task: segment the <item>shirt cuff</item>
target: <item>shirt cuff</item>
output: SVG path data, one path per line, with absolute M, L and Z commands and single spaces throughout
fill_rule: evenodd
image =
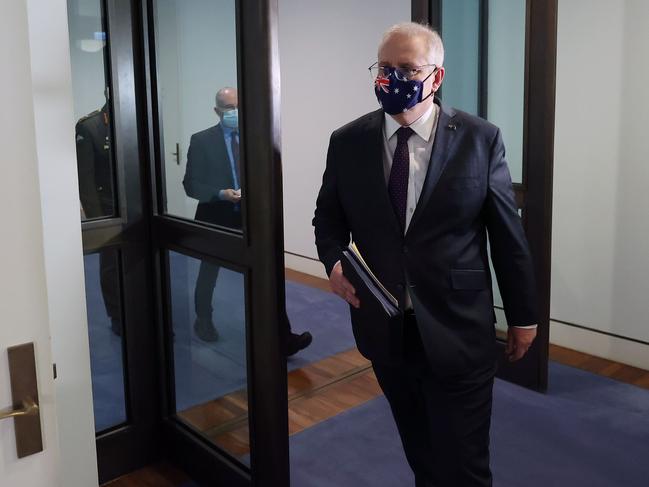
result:
M 520 326 L 513 326 L 514 328 L 527 329 L 536 329 L 538 325 L 536 324 L 532 324 L 534 325 Z

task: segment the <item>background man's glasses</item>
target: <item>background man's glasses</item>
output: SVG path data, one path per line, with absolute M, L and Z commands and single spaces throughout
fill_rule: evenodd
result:
M 389 77 L 392 73 L 396 79 L 403 81 L 409 81 L 422 72 L 424 68 L 431 67 L 436 68 L 436 64 L 431 64 L 409 67 L 402 67 L 394 68 L 390 66 L 382 66 L 377 62 L 368 68 L 371 74 L 373 80 L 379 77 Z

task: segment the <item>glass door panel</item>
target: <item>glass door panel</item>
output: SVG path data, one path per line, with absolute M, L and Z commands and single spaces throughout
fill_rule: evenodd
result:
M 248 424 L 245 284 L 244 274 L 204 259 L 200 259 L 169 250 L 168 255 L 171 317 L 173 336 L 173 350 L 175 405 L 176 414 L 185 423 L 207 439 L 243 462 L 249 464 L 249 449 Z
M 442 88 L 442 98 L 448 105 L 487 119 L 501 128 L 503 138 L 507 148 L 507 156 L 513 183 L 523 183 L 523 145 L 525 90 L 526 0 L 438 0 L 434 2 L 441 10 L 441 31 L 444 43 L 446 72 Z
M 236 230 L 241 230 L 241 201 L 240 140 L 237 82 L 236 12 L 234 0 L 216 2 L 201 0 L 180 1 L 176 0 L 157 0 L 154 4 L 154 23 L 157 71 L 158 108 L 161 144 L 160 151 L 164 172 L 164 183 L 162 188 L 164 213 Z
M 98 433 L 127 422 L 127 406 L 125 388 L 124 361 L 124 348 L 122 328 L 123 322 L 120 277 L 120 262 L 118 250 L 108 248 L 96 253 L 84 255 L 85 281 L 91 367 L 95 429 Z
M 154 242 L 159 314 L 162 322 L 163 392 L 162 411 L 166 443 L 170 445 L 172 458 L 207 485 L 288 485 L 288 453 L 286 405 L 286 361 L 280 346 L 284 332 L 278 323 L 284 304 L 281 179 L 276 111 L 279 103 L 271 80 L 276 79 L 273 46 L 277 11 L 275 2 L 248 2 L 201 0 L 153 0 L 143 3 L 146 78 L 149 100 L 149 149 L 153 191 L 152 237 Z
M 445 78 L 443 84 L 442 95 L 445 103 L 474 115 L 480 115 L 479 97 L 480 83 L 480 30 L 481 26 L 480 13 L 480 0 L 442 0 L 442 20 L 445 57 L 444 65 L 446 69 Z
M 507 149 L 507 158 L 513 183 L 523 183 L 523 149 L 525 86 L 526 10 L 526 0 L 489 0 L 488 33 L 488 77 L 487 118 L 501 129 L 503 138 Z

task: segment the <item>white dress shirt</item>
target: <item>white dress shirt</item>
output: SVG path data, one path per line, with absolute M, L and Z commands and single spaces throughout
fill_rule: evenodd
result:
M 409 172 L 405 231 L 408 227 L 422 191 L 429 165 L 439 116 L 439 106 L 433 102 L 429 109 L 418 119 L 409 126 L 414 132 L 407 141 L 409 152 Z M 385 122 L 383 127 L 384 141 L 383 160 L 386 185 L 389 180 L 393 157 L 397 144 L 397 130 L 402 127 L 389 115 L 385 113 Z

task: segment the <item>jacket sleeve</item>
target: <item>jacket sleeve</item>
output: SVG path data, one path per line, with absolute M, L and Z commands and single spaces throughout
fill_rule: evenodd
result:
M 342 251 L 350 242 L 350 233 L 339 196 L 337 166 L 339 161 L 338 144 L 335 132 L 330 138 L 325 171 L 323 175 L 322 184 L 317 198 L 314 218 L 312 223 L 315 228 L 315 241 L 319 257 L 325 267 L 328 277 L 335 264 L 341 259 Z
M 186 172 L 183 181 L 183 186 L 187 195 L 192 198 L 199 200 L 199 202 L 208 202 L 215 198 L 218 198 L 219 193 L 218 189 L 212 187 L 204 182 L 206 169 L 209 162 L 199 145 L 195 136 L 191 136 L 190 143 L 187 155 L 187 159 Z
M 486 220 L 492 259 L 505 310 L 508 326 L 521 326 L 538 324 L 538 310 L 536 284 L 532 260 L 528 244 L 517 209 L 510 175 L 505 158 L 505 150 L 500 131 L 498 129 L 491 144 L 488 179 L 488 188 L 485 206 Z
M 103 216 L 97 188 L 95 173 L 95 160 L 92 136 L 83 123 L 77 123 L 75 128 L 77 163 L 80 201 L 85 214 L 86 218 L 93 218 Z

